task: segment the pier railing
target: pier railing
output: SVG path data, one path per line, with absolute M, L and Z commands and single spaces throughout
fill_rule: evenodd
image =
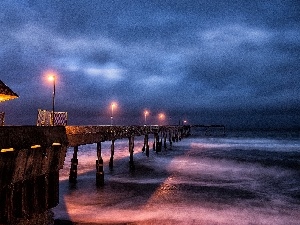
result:
M 101 142 L 105 141 L 109 141 L 119 139 L 128 138 L 132 136 L 140 136 L 149 134 L 153 134 L 162 132 L 166 133 L 167 132 L 178 132 L 180 131 L 183 135 L 187 135 L 190 130 L 190 126 L 159 126 L 155 125 L 143 126 L 107 126 L 104 125 L 100 126 L 66 126 L 66 132 L 68 139 L 70 147 L 81 145 Z

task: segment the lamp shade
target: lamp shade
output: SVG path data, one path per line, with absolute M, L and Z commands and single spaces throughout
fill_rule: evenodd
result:
M 14 99 L 20 97 L 15 93 L 7 86 L 0 80 L 0 102 L 1 102 Z

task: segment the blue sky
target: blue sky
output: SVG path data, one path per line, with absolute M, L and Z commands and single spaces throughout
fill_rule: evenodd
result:
M 161 111 L 167 115 L 165 123 L 177 124 L 179 120 L 185 119 L 194 124 L 224 124 L 229 126 L 290 127 L 299 126 L 300 116 L 299 107 L 300 91 L 300 4 L 296 1 L 193 1 L 189 0 L 171 1 L 145 1 L 53 0 L 2 0 L 0 4 L 0 79 L 19 95 L 18 99 L 0 104 L 0 111 L 6 111 L 6 123 L 14 125 L 35 124 L 38 108 L 52 110 L 52 85 L 45 79 L 45 72 L 51 70 L 57 72 L 56 107 L 57 111 L 67 111 L 69 116 L 69 124 L 110 124 L 109 106 L 113 100 L 119 103 L 115 111 L 115 123 L 120 124 L 143 124 L 143 110 L 147 109 L 151 112 L 148 119 L 152 123 L 158 123 L 157 116 Z

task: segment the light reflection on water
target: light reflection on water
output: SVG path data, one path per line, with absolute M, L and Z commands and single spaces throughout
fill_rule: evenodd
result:
M 173 148 L 157 154 L 151 150 L 149 159 L 142 152 L 142 136 L 135 141 L 135 158 L 136 172 L 129 172 L 128 163 L 129 157 L 127 140 L 116 141 L 114 170 L 109 172 L 108 165 L 110 154 L 110 142 L 103 142 L 102 150 L 105 168 L 105 186 L 99 189 L 95 188 L 95 173 L 96 145 L 80 146 L 78 156 L 79 161 L 78 170 L 79 174 L 76 188 L 70 189 L 67 181 L 72 153 L 71 148 L 67 155 L 64 168 L 61 172 L 60 204 L 53 210 L 56 218 L 67 219 L 84 223 L 126 223 L 133 222 L 139 224 L 299 224 L 300 214 L 300 141 L 294 139 L 256 138 L 238 138 L 234 137 L 222 138 L 192 137 L 173 144 Z M 152 148 L 152 139 L 150 143 Z

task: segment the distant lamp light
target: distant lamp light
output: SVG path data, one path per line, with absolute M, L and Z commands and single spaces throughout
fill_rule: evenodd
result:
M 55 81 L 55 75 L 52 73 L 51 72 L 48 76 L 48 81 L 52 82 Z
M 165 120 L 165 114 L 163 113 L 161 113 L 157 116 L 159 117 L 160 125 L 161 125 L 163 120 Z
M 147 125 L 147 116 L 149 115 L 149 111 L 147 110 L 145 110 L 144 113 L 145 125 Z
M 111 125 L 113 125 L 113 117 L 114 109 L 116 108 L 117 104 L 114 102 L 112 102 L 111 105 Z

